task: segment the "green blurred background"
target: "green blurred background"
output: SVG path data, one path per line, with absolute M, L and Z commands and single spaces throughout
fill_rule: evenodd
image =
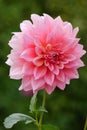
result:
M 4 118 L 10 114 L 17 112 L 28 114 L 28 106 L 30 98 L 30 97 L 23 95 L 20 91 L 19 93 L 18 88 L 21 83 L 21 81 L 19 81 L 11 80 L 8 75 L 9 73 L 9 66 L 6 65 L 5 62 L 9 53 L 11 49 L 8 45 L 8 41 L 10 40 L 11 36 L 11 32 L 15 32 L 20 31 L 19 26 L 20 22 L 21 22 L 26 19 L 30 19 L 30 14 L 35 13 L 42 15 L 43 13 L 47 13 L 54 17 L 54 18 L 60 15 L 64 21 L 68 21 L 72 23 L 74 27 L 75 27 L 79 26 L 80 30 L 77 36 L 81 38 L 80 43 L 83 44 L 85 49 L 87 49 L 87 0 L 0 0 L 0 85 L 0 130 L 6 130 L 3 126 L 3 122 Z M 51 123 L 55 125 L 59 126 L 60 130 L 83 130 L 85 119 L 87 115 L 87 67 L 85 66 L 85 67 L 79 69 L 80 78 L 77 80 L 72 80 L 70 85 L 67 85 L 65 90 L 63 91 L 62 91 L 58 89 L 55 90 L 52 95 L 48 95 L 47 98 L 47 110 L 50 112 L 44 116 L 44 123 Z M 31 125 L 26 125 L 19 123 L 13 127 L 12 130 L 37 130 Z M 86 66 L 87 65 L 87 56 L 85 55 L 82 59 L 85 63 Z M 38 97 L 42 97 L 42 93 L 38 95 L 40 96 Z

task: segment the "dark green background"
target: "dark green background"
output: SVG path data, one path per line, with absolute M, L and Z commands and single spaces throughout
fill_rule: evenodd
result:
M 5 63 L 5 62 L 10 51 L 10 47 L 8 45 L 8 41 L 10 40 L 11 36 L 11 32 L 15 32 L 20 31 L 19 26 L 20 22 L 21 22 L 26 19 L 30 19 L 30 14 L 35 13 L 42 15 L 43 13 L 47 13 L 54 17 L 54 18 L 59 15 L 61 16 L 63 20 L 71 22 L 75 28 L 76 27 L 79 26 L 80 30 L 77 36 L 81 38 L 80 43 L 83 44 L 85 49 L 87 49 L 87 0 L 0 0 L 0 130 L 6 130 L 3 126 L 3 122 L 4 118 L 10 114 L 17 112 L 21 112 L 27 114 L 28 114 L 28 106 L 30 98 L 25 96 L 21 93 L 18 90 L 18 88 L 21 83 L 20 81 L 11 80 L 8 75 L 9 73 L 9 68 Z M 52 95 L 47 96 L 47 110 L 50 112 L 44 116 L 44 123 L 51 123 L 60 127 L 60 130 L 82 130 L 84 125 L 85 119 L 87 115 L 87 67 L 85 66 L 85 67 L 79 69 L 80 78 L 77 80 L 72 80 L 70 85 L 67 85 L 65 90 L 63 91 L 62 91 L 58 89 L 55 90 Z M 19 123 L 13 127 L 12 130 L 35 130 L 32 125 L 26 125 Z M 85 55 L 82 59 L 85 63 L 86 66 L 87 65 L 87 55 Z M 41 102 L 40 100 L 42 96 L 42 92 L 40 95 L 39 93 L 39 102 Z

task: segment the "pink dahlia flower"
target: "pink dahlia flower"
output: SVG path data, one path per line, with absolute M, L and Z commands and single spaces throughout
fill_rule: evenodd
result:
M 20 25 L 21 31 L 22 32 L 15 32 L 13 36 L 9 43 L 10 47 L 12 48 L 11 52 L 8 57 L 7 64 L 10 65 L 10 77 L 13 79 L 22 79 L 22 83 L 19 89 L 20 90 L 28 91 L 32 90 L 33 92 L 34 93 L 42 89 L 46 90 L 48 94 L 51 94 L 56 87 L 60 88 L 63 91 L 67 83 L 68 84 L 69 84 L 71 79 L 75 78 L 75 79 L 79 77 L 77 70 L 84 65 L 80 58 L 87 52 L 83 50 L 83 46 L 78 43 L 80 38 L 76 38 L 76 35 L 78 31 L 78 27 L 74 29 L 73 29 L 72 25 L 68 22 L 63 22 L 60 16 L 54 19 L 45 13 L 43 16 L 35 15 L 37 14 L 32 14 L 31 17 L 32 22 L 28 20 L 23 21 Z

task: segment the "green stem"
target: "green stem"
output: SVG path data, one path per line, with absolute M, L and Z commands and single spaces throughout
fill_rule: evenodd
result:
M 46 100 L 46 93 L 44 89 L 43 101 L 42 104 L 42 108 L 46 107 L 45 106 Z M 41 112 L 41 113 L 39 121 L 39 125 L 43 124 L 42 123 L 43 116 L 44 112 Z
M 84 127 L 84 130 L 87 130 L 86 127 L 87 129 L 87 119 L 86 119 Z
M 39 120 L 37 126 L 38 126 L 38 130 L 41 130 L 41 128 L 43 117 L 44 112 L 41 112 Z M 45 89 L 43 95 L 42 108 L 46 107 L 45 106 L 46 98 L 46 94 Z

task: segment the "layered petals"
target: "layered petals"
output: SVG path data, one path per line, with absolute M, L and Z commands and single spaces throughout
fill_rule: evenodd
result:
M 14 79 L 22 79 L 22 83 L 19 89 L 20 90 L 28 91 L 32 91 L 34 93 L 38 92 L 39 90 L 44 89 L 46 90 L 48 94 L 50 94 L 54 91 L 56 87 L 64 91 L 66 84 L 69 84 L 71 79 L 75 79 L 79 78 L 78 70 L 79 68 L 84 66 L 84 64 L 81 59 L 81 57 L 87 52 L 83 49 L 83 45 L 79 44 L 80 39 L 75 37 L 77 34 L 79 30 L 77 26 L 74 30 L 72 24 L 66 21 L 64 22 L 59 15 L 56 19 L 54 19 L 50 16 L 47 14 L 43 14 L 43 16 L 40 16 L 36 14 L 32 14 L 31 17 L 31 21 L 27 20 L 24 20 L 20 25 L 21 32 L 17 32 L 13 33 L 13 35 L 10 41 L 9 40 L 9 45 L 12 49 L 10 53 L 6 62 L 10 67 L 10 77 Z

